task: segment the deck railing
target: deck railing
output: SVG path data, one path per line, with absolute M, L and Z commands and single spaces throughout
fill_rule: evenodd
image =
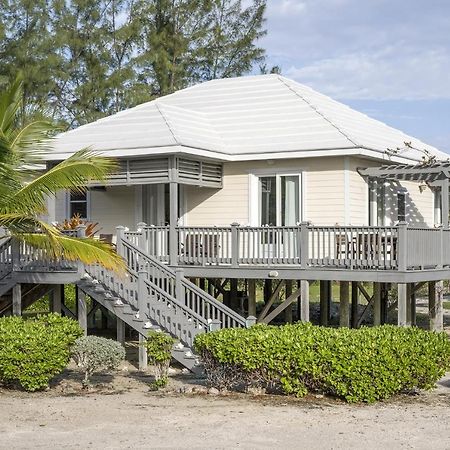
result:
M 169 243 L 169 227 L 154 227 L 142 226 L 138 232 L 125 232 L 125 236 L 136 245 L 162 262 L 183 266 L 273 267 L 289 266 L 310 269 L 330 268 L 339 269 L 384 270 L 414 270 L 450 266 L 450 229 L 439 228 L 413 227 L 403 223 L 393 226 L 317 226 L 307 223 L 303 223 L 298 226 L 290 227 L 250 227 L 234 224 L 228 227 L 176 227 L 175 243 Z M 175 259 L 170 258 L 170 245 L 176 246 Z

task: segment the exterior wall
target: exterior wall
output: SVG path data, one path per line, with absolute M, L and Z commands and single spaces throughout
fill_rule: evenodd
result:
M 258 161 L 232 162 L 224 164 L 224 172 L 223 189 L 217 190 L 190 186 L 186 188 L 186 224 L 190 226 L 212 225 L 227 226 L 236 221 L 243 225 L 254 224 L 255 215 L 253 202 L 258 202 L 258 197 L 250 193 L 256 189 L 252 187 L 252 175 L 295 173 L 302 173 L 303 220 L 308 220 L 315 224 L 332 225 L 338 223 L 343 225 L 345 219 L 344 204 L 345 200 L 344 189 L 344 158 L 332 157 L 331 158 L 297 159 L 278 161 Z
M 89 194 L 89 220 L 92 222 L 99 222 L 100 233 L 111 234 L 115 234 L 115 226 L 122 225 L 131 229 L 135 229 L 136 225 L 139 220 L 138 215 L 140 211 L 135 195 L 136 187 L 124 186 L 114 186 L 106 188 L 106 191 L 100 191 L 92 190 Z M 67 193 L 63 192 L 59 192 L 55 200 L 55 217 L 56 221 L 61 222 L 68 217 Z

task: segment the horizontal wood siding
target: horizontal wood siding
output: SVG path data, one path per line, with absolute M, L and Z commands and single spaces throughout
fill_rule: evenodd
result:
M 244 225 L 250 224 L 249 201 L 250 173 L 260 174 L 267 171 L 268 175 L 271 171 L 281 173 L 285 170 L 290 172 L 297 169 L 299 173 L 304 172 L 304 218 L 317 224 L 332 225 L 344 222 L 344 185 L 343 158 L 331 157 L 333 158 L 296 159 L 280 161 L 262 161 L 232 162 L 224 164 L 223 189 L 219 190 L 195 187 L 191 186 L 186 187 L 186 225 L 193 226 L 211 225 L 226 226 L 234 222 Z

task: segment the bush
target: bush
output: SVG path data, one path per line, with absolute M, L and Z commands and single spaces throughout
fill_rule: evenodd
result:
M 226 329 L 196 336 L 195 349 L 202 357 L 209 382 L 218 389 L 233 389 L 253 386 L 278 389 L 287 394 L 302 396 L 309 391 L 318 391 L 342 398 L 349 402 L 372 402 L 388 398 L 397 393 L 418 389 L 431 389 L 450 366 L 450 341 L 444 333 L 434 333 L 415 328 L 401 328 L 388 325 L 354 330 L 345 328 L 338 329 L 318 327 L 307 324 L 296 324 L 279 327 L 257 325 L 249 329 Z
M 156 389 L 166 386 L 168 381 L 168 371 L 170 364 L 172 347 L 176 341 L 171 337 L 161 332 L 153 331 L 149 330 L 146 343 L 148 362 L 153 365 L 155 380 L 152 386 Z
M 85 336 L 76 340 L 72 350 L 72 357 L 77 365 L 84 370 L 84 375 L 83 386 L 88 387 L 90 382 L 90 378 L 93 373 L 104 370 L 111 370 L 116 369 L 125 358 L 125 349 L 120 343 L 113 340 L 95 336 Z
M 16 384 L 28 391 L 34 391 L 46 388 L 50 380 L 56 375 L 62 372 L 69 362 L 71 346 L 82 333 L 77 321 L 67 318 L 63 318 L 56 314 L 52 314 L 26 320 L 20 317 L 0 317 L 0 381 L 5 384 L 12 385 Z

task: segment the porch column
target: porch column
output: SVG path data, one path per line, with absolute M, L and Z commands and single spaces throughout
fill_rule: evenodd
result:
M 398 309 L 398 321 L 397 319 L 398 326 L 408 326 L 407 319 L 407 310 L 408 306 L 407 291 L 407 285 L 404 283 L 398 283 L 398 301 L 397 305 Z
M 350 319 L 349 296 L 349 282 L 345 281 L 340 281 L 340 308 L 339 319 L 341 327 L 350 327 Z
M 373 294 L 374 298 L 373 303 L 373 322 L 374 326 L 377 326 L 381 324 L 381 292 L 381 288 L 380 283 L 373 283 Z
M 177 233 L 176 229 L 178 220 L 178 183 L 174 182 L 170 182 L 170 203 L 169 226 L 169 258 L 171 266 L 177 265 L 178 249 L 178 244 Z
M 443 331 L 443 281 L 432 281 L 428 283 L 429 307 L 429 327 L 431 331 Z
M 86 295 L 82 290 L 77 287 L 77 309 L 78 321 L 80 326 L 83 331 L 85 336 L 87 335 L 87 312 Z
M 248 316 L 252 316 L 256 317 L 256 280 L 252 279 L 248 279 Z
M 300 286 L 299 286 L 301 291 L 300 302 L 300 320 L 303 322 L 308 322 L 310 321 L 309 312 L 309 281 L 307 280 L 300 280 L 299 282 Z
M 15 316 L 21 316 L 22 314 L 22 292 L 21 285 L 22 284 L 18 283 L 13 287 L 12 292 L 12 314 Z

